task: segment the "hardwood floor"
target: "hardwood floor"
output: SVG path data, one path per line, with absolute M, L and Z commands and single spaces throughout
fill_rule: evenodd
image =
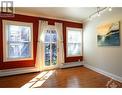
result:
M 101 87 L 105 88 L 107 83 L 107 82 L 111 79 L 105 76 L 95 72 L 91 70 L 84 67 L 74 67 L 76 68 L 61 69 L 55 70 L 55 72 L 47 79 L 45 81 L 42 85 L 36 87 L 43 88 L 69 88 L 67 87 L 80 88 L 78 87 L 82 88 L 86 87 L 91 88 L 103 88 Z M 27 83 L 29 82 L 27 81 L 29 81 L 41 73 L 39 71 L 38 73 L 34 73 L 18 75 L 5 77 L 1 77 L 0 80 L 0 88 L 13 88 L 11 87 L 17 88 L 21 87 Z M 118 87 L 122 87 L 122 83 L 116 82 L 116 81 L 114 82 L 120 86 Z M 38 82 L 42 79 L 40 78 L 39 80 L 39 77 L 37 81 L 34 82 Z
M 22 86 L 28 82 L 30 80 L 38 75 L 40 73 L 30 73 L 28 74 L 24 74 L 9 76 L 5 77 L 1 77 L 0 80 L 0 88 L 18 88 Z

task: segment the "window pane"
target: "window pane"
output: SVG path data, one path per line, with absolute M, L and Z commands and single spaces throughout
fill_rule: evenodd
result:
M 52 42 L 56 42 L 57 40 L 57 34 L 55 30 L 52 30 L 51 33 L 51 40 Z
M 23 48 L 21 50 L 22 54 L 21 52 L 21 56 L 26 57 L 31 57 L 30 54 L 30 47 L 29 49 L 30 45 L 29 43 L 23 43 Z
M 49 43 L 45 43 L 45 66 L 49 66 L 50 64 L 50 44 Z
M 56 44 L 52 44 L 52 65 L 56 65 L 57 61 L 57 49 Z
M 30 48 L 29 50 L 30 44 L 28 43 L 9 43 L 8 46 L 9 48 L 8 49 L 9 53 L 8 51 L 9 55 L 8 53 L 9 57 L 10 58 L 25 58 L 30 57 Z
M 50 30 L 47 30 L 45 36 L 45 42 L 50 42 L 51 37 L 50 36 Z
M 30 41 L 31 38 L 30 34 L 31 30 L 30 32 L 30 27 L 24 26 L 8 25 L 8 40 L 10 41 L 14 41 L 14 42 L 18 41 L 16 42 L 21 41 Z
M 81 44 L 77 43 L 73 44 L 75 43 L 70 43 L 67 45 L 68 51 L 68 56 L 70 56 L 81 55 Z
M 68 30 L 68 43 L 81 43 L 81 31 L 72 30 Z

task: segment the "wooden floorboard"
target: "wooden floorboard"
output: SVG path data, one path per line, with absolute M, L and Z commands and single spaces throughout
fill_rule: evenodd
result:
M 83 67 L 75 67 L 73 68 L 63 69 L 59 69 L 54 72 L 41 86 L 38 86 L 38 88 L 69 88 L 67 87 L 78 88 L 106 88 L 106 86 L 107 82 L 111 79 L 101 74 L 95 72 L 87 68 Z M 15 88 L 19 88 L 21 87 L 29 81 L 35 77 L 39 74 L 40 74 L 39 71 L 38 73 L 34 73 L 18 75 L 11 76 L 5 77 L 1 77 L 0 80 L 0 88 L 10 88 L 14 87 Z M 116 82 L 116 81 L 114 82 L 120 85 L 117 87 L 122 87 L 122 83 Z
M 38 75 L 40 73 L 30 73 L 26 74 L 14 75 L 13 76 L 1 77 L 0 80 L 0 88 L 18 88 L 22 86 L 28 82 L 30 80 Z

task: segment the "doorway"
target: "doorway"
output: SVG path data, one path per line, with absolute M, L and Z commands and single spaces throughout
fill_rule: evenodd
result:
M 51 69 L 56 68 L 58 60 L 57 62 L 58 57 L 57 54 L 57 48 L 58 50 L 57 45 L 57 40 L 58 36 L 57 38 L 57 33 L 55 28 L 48 28 L 45 30 L 44 45 L 44 69 Z

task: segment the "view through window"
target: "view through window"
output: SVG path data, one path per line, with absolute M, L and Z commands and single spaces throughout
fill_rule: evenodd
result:
M 30 27 L 20 26 L 12 25 L 8 25 L 8 30 L 7 28 L 8 32 L 8 49 L 9 53 L 8 51 L 8 57 L 11 58 L 21 58 L 19 57 L 23 58 L 27 57 L 27 58 L 31 56 L 30 53 L 30 47 L 29 49 L 30 45 Z
M 56 65 L 57 61 L 57 34 L 55 29 L 48 29 L 47 31 L 46 29 L 45 40 L 45 66 Z
M 82 54 L 82 33 L 81 29 L 75 28 L 67 28 L 67 56 L 81 56 Z
M 33 47 L 32 46 L 32 26 L 26 25 L 26 23 L 24 23 L 24 24 L 20 22 L 14 23 L 14 21 L 4 21 L 4 40 L 6 40 L 2 43 L 4 43 L 4 57 L 6 57 L 6 60 L 22 59 L 27 58 L 32 58 L 32 51 L 31 51 Z

